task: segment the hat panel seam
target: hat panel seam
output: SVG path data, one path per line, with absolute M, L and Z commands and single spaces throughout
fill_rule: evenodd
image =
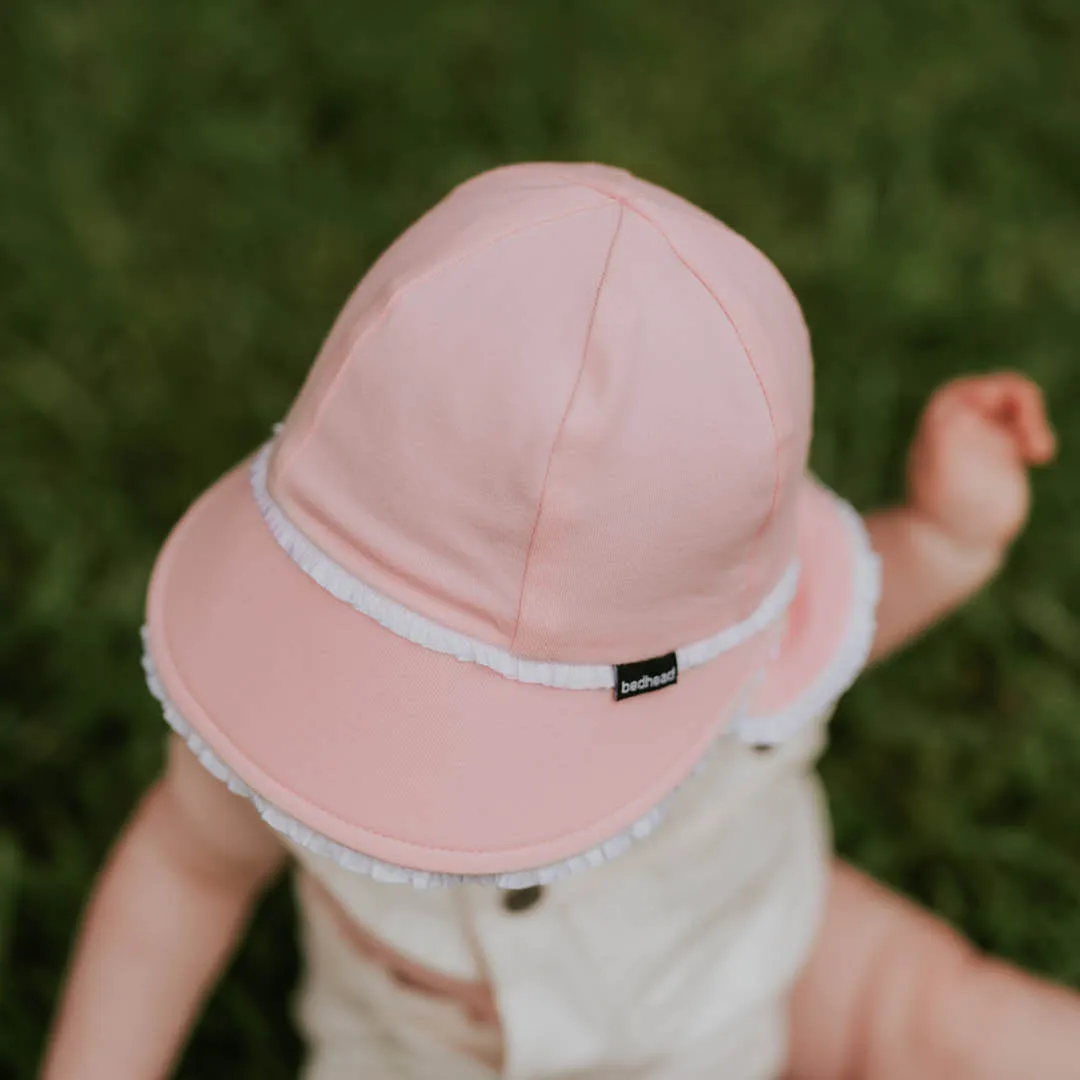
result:
M 725 317 L 741 347 L 763 398 L 772 434 L 774 462 L 774 474 L 769 507 L 754 536 L 755 551 L 751 561 L 756 564 L 761 539 L 764 535 L 778 508 L 782 474 L 779 431 L 774 407 L 763 378 L 747 341 L 728 307 L 704 278 L 691 264 L 657 221 L 632 202 L 626 202 L 629 208 L 656 231 L 689 274 L 696 280 L 712 299 Z
M 355 353 L 362 343 L 379 329 L 404 297 L 427 281 L 474 257 L 484 251 L 516 236 L 563 220 L 577 214 L 605 209 L 608 203 L 599 202 L 579 206 L 505 230 L 454 255 L 450 256 L 425 270 L 408 278 L 397 286 L 382 304 L 382 309 L 374 319 L 350 335 L 344 345 L 344 359 L 326 387 L 300 439 L 290 452 L 282 455 L 277 471 L 281 471 L 300 457 L 319 426 L 321 420 L 334 398 Z
M 553 440 L 538 500 L 536 513 L 525 555 L 518 606 L 508 650 L 513 651 L 516 644 L 524 611 L 532 559 L 541 522 L 554 460 L 583 377 L 595 326 L 597 313 L 625 215 L 625 203 L 618 202 L 619 212 L 598 283 L 583 343 L 579 369 Z

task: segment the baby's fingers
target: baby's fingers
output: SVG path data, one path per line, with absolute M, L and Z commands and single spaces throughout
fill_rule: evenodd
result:
M 1053 458 L 1056 447 L 1056 439 L 1048 419 L 1042 392 L 1034 382 L 1018 374 L 1005 372 L 961 381 L 956 385 L 966 403 L 981 413 L 985 419 L 1009 434 L 1020 457 L 1028 464 L 1044 464 Z
M 1026 382 L 1015 389 L 1008 402 L 1008 413 L 1005 423 L 1013 434 L 1023 459 L 1029 464 L 1045 464 L 1053 458 L 1056 447 L 1056 438 L 1049 422 L 1042 392 L 1034 383 Z

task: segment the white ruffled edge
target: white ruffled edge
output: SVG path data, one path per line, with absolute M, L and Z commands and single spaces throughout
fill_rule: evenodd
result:
M 519 889 L 534 885 L 546 885 L 582 870 L 598 866 L 620 855 L 636 841 L 649 836 L 662 821 L 671 802 L 684 785 L 705 768 L 722 735 L 716 738 L 694 767 L 691 774 L 650 811 L 611 838 L 576 856 L 534 869 L 494 874 L 452 874 L 411 869 L 387 863 L 349 848 L 312 829 L 286 813 L 257 793 L 228 766 L 184 718 L 165 690 L 151 656 L 148 631 L 145 625 L 142 629 L 142 664 L 149 690 L 160 704 L 169 727 L 182 739 L 204 768 L 233 792 L 250 800 L 264 822 L 294 843 L 316 855 L 328 858 L 345 870 L 364 874 L 379 882 L 405 884 L 421 889 L 467 884 L 493 885 L 503 889 Z M 737 724 L 749 694 L 744 692 L 736 706 L 733 722 Z
M 862 517 L 848 502 L 829 493 L 852 538 L 854 550 L 854 576 L 852 605 L 847 629 L 833 658 L 816 680 L 788 707 L 775 713 L 759 716 L 747 714 L 734 726 L 734 733 L 743 742 L 757 746 L 773 746 L 790 738 L 814 719 L 820 716 L 846 692 L 867 664 L 876 632 L 876 611 L 881 591 L 881 560 L 873 548 Z
M 263 445 L 252 464 L 250 474 L 253 496 L 268 529 L 293 563 L 326 591 L 397 636 L 435 652 L 453 656 L 460 661 L 476 663 L 512 680 L 560 689 L 579 690 L 613 689 L 615 682 L 614 665 L 536 661 L 518 657 L 492 645 L 440 625 L 408 609 L 359 580 L 313 543 L 287 516 L 268 490 L 268 472 L 275 439 Z M 680 672 L 699 666 L 742 644 L 762 631 L 786 611 L 797 591 L 799 567 L 794 559 L 773 589 L 750 616 L 708 638 L 674 650 Z
M 411 869 L 390 864 L 351 849 L 309 828 L 255 792 L 222 760 L 183 717 L 164 689 L 151 655 L 147 627 L 142 628 L 142 662 L 150 692 L 161 704 L 166 722 L 183 739 L 202 765 L 233 792 L 250 799 L 263 821 L 294 843 L 350 871 L 364 874 L 379 882 L 408 884 L 418 889 L 466 884 L 486 884 L 505 889 L 518 889 L 534 885 L 547 885 L 576 872 L 598 866 L 622 854 L 633 843 L 650 835 L 662 821 L 670 804 L 684 784 L 704 770 L 716 746 L 727 734 L 755 746 L 770 746 L 790 738 L 842 696 L 866 664 L 874 640 L 876 607 L 880 595 L 881 563 L 873 548 L 861 517 L 847 502 L 832 494 L 837 509 L 851 531 L 854 542 L 855 573 L 851 617 L 844 637 L 830 664 L 806 692 L 788 708 L 774 714 L 754 717 L 747 714 L 747 702 L 766 671 L 754 673 L 736 705 L 731 721 L 701 757 L 690 774 L 653 809 L 610 839 L 576 856 L 534 869 L 495 874 L 451 874 Z M 421 618 L 401 609 L 408 618 Z

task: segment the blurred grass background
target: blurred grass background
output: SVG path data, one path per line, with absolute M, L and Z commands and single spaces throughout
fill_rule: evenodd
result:
M 369 3 L 233 0 L 153 5 L 131 0 L 10 0 L 0 7 L 0 1076 L 31 1077 L 77 918 L 96 865 L 162 756 L 163 726 L 140 678 L 137 635 L 144 587 L 155 550 L 190 499 L 259 441 L 286 408 L 340 303 L 385 244 L 455 183 L 488 166 L 520 159 L 594 159 L 622 165 L 695 200 L 762 246 L 794 284 L 812 328 L 820 377 L 815 467 L 863 508 L 899 495 L 903 451 L 919 407 L 934 384 L 957 373 L 1011 365 L 1042 381 L 1063 437 L 1060 463 L 1037 478 L 1035 520 L 994 588 L 899 660 L 868 676 L 842 705 L 825 768 L 843 852 L 943 914 L 991 950 L 1080 986 L 1080 547 L 1077 343 L 1080 331 L 1080 7 L 1068 0 L 672 1 Z M 293 1075 L 299 1050 L 285 1017 L 296 965 L 287 894 L 280 888 L 268 902 L 187 1052 L 183 1076 L 274 1079 Z

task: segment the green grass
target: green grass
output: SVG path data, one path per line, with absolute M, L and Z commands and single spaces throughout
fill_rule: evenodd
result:
M 762 246 L 786 273 L 806 307 L 820 372 L 815 467 L 863 508 L 897 496 L 903 450 L 920 404 L 936 382 L 960 372 L 1012 365 L 1044 383 L 1063 438 L 1061 462 L 1037 479 L 1035 517 L 1001 580 L 983 597 L 900 659 L 867 677 L 842 705 L 825 768 L 843 852 L 938 910 L 989 949 L 1080 986 L 1080 445 L 1076 343 L 1080 338 L 1080 9 L 1070 0 L 670 1 L 284 4 L 253 0 L 149 4 L 135 0 L 7 0 L 0 20 L 0 1076 L 31 1077 L 81 903 L 106 847 L 161 758 L 162 723 L 140 680 L 136 630 L 150 561 L 172 522 L 202 488 L 259 441 L 287 406 L 339 304 L 383 246 L 454 183 L 490 165 L 520 159 L 595 159 L 623 165 L 696 200 Z M 299 1049 L 285 1022 L 288 986 L 296 970 L 288 901 L 281 889 L 269 901 L 187 1053 L 184 1076 L 274 1079 L 292 1075 Z

